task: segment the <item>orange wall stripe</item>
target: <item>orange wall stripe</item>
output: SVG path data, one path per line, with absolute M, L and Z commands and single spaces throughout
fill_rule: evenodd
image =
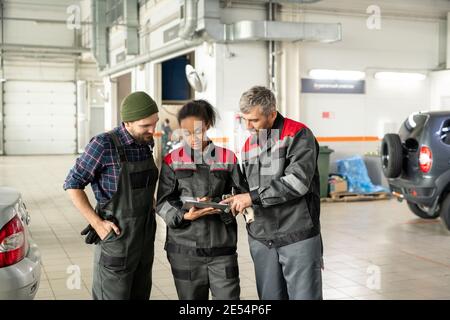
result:
M 227 143 L 229 142 L 229 138 L 227 137 L 213 137 L 215 138 L 210 138 L 211 140 L 212 141 L 216 143 Z M 155 132 L 153 135 L 154 138 L 161 138 L 162 136 L 162 132 Z
M 378 137 L 374 136 L 338 136 L 334 137 L 317 137 L 318 142 L 377 142 L 381 140 Z
M 229 138 L 227 137 L 213 137 L 215 138 L 210 138 L 212 142 L 213 141 L 215 143 L 227 143 L 229 142 Z

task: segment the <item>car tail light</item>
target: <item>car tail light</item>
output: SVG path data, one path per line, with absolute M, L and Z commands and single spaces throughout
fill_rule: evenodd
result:
M 423 173 L 427 173 L 430 171 L 432 164 L 432 153 L 430 148 L 426 146 L 422 146 L 420 149 L 419 160 L 419 164 L 420 168 Z
M 8 266 L 16 263 L 20 261 L 24 258 L 25 254 L 25 234 L 24 227 L 20 219 L 16 214 L 0 231 L 0 268 Z

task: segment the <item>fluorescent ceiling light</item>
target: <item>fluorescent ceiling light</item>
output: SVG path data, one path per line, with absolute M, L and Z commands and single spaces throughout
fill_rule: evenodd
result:
M 374 76 L 376 80 L 380 80 L 401 81 L 420 81 L 425 80 L 427 76 L 425 74 L 421 73 L 396 72 L 376 72 Z
M 314 79 L 333 80 L 361 80 L 365 78 L 366 73 L 361 71 L 343 70 L 338 70 L 318 69 L 314 69 L 309 71 L 309 76 Z

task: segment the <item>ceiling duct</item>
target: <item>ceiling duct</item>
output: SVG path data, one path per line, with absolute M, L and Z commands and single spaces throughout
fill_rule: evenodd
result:
M 138 9 L 138 4 L 137 0 L 125 0 L 124 5 L 125 10 L 124 10 L 126 29 L 126 49 L 128 55 L 135 55 L 139 54 L 139 39 L 138 30 L 139 26 Z
M 183 26 L 189 25 L 189 21 L 198 21 L 196 30 L 191 28 L 189 33 L 187 28 L 182 28 L 184 32 L 180 32 L 179 36 L 185 40 L 192 39 L 196 34 L 200 34 L 205 38 L 217 42 L 259 41 L 310 41 L 328 43 L 339 41 L 342 39 L 342 32 L 340 24 L 332 23 L 306 23 L 294 22 L 272 21 L 255 21 L 245 20 L 236 22 L 232 24 L 223 24 L 220 20 L 220 8 L 219 1 L 204 0 L 199 2 L 205 6 L 201 9 L 203 15 L 198 17 L 198 9 L 186 10 L 197 4 L 198 0 L 184 0 L 184 6 L 185 8 L 182 23 Z M 310 3 L 318 1 L 277 1 L 284 2 Z
M 256 1 L 265 2 L 280 3 L 284 3 L 301 4 L 310 4 L 315 3 L 320 1 L 322 0 L 258 0 Z
M 328 43 L 339 41 L 341 40 L 341 28 L 340 24 L 322 23 L 299 23 L 291 22 L 269 21 L 241 21 L 227 26 L 223 41 L 225 42 L 248 41 L 310 41 Z
M 99 74 L 102 76 L 110 75 L 159 58 L 187 48 L 193 47 L 200 44 L 206 40 L 218 42 L 261 41 L 313 41 L 329 43 L 342 40 L 341 24 L 309 23 L 299 23 L 275 21 L 241 21 L 231 24 L 222 24 L 220 18 L 220 0 L 184 0 L 181 5 L 182 13 L 182 17 L 178 35 L 180 39 L 177 41 L 157 50 L 153 50 L 148 53 L 126 61 L 113 67 L 104 70 Z M 271 1 L 273 2 L 288 3 L 309 3 L 318 2 L 318 0 L 288 1 Z
M 98 64 L 98 66 L 101 70 L 107 66 L 108 53 L 107 48 L 107 29 L 106 6 L 106 0 L 97 0 L 91 2 L 92 26 L 92 52 Z
M 193 38 L 197 27 L 198 9 L 198 0 L 184 1 L 184 5 L 182 8 L 183 16 L 180 25 L 178 36 L 183 39 Z
M 75 47 L 70 47 L 48 46 L 31 45 L 21 44 L 0 44 L 0 49 L 4 51 L 15 52 L 33 53 L 34 52 L 44 54 L 48 53 L 53 54 L 57 53 L 58 54 L 79 55 L 85 52 L 89 52 L 89 49 L 85 48 Z

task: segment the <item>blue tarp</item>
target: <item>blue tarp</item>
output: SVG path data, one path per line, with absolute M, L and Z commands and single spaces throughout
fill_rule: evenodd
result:
M 372 183 L 368 175 L 367 169 L 363 159 L 359 156 L 355 156 L 350 158 L 337 161 L 337 169 L 338 173 L 347 179 L 348 187 L 348 192 L 355 193 L 362 193 L 386 192 L 390 191 L 381 186 L 375 185 Z

